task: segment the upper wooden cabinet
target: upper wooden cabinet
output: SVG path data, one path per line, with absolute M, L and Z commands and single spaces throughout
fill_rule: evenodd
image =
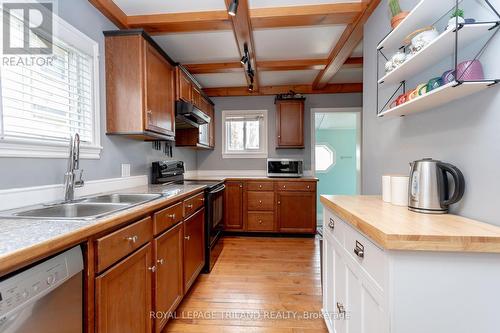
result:
M 175 65 L 170 59 L 155 43 L 149 36 L 140 31 L 110 31 L 104 33 L 106 37 L 105 45 L 106 49 L 107 134 L 120 134 L 144 140 L 172 140 L 175 135 Z
M 288 100 L 276 100 L 276 136 L 277 148 L 304 148 L 304 99 L 292 99 Z
M 177 100 L 182 100 L 186 102 L 192 102 L 193 100 L 192 85 L 191 81 L 188 77 L 179 67 L 176 68 L 177 93 L 176 98 L 177 96 Z

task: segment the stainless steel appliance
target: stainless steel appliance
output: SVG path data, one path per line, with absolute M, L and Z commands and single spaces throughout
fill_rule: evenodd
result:
M 223 244 L 221 240 L 223 232 L 224 200 L 224 196 L 225 186 L 223 181 L 217 180 L 184 180 L 184 174 L 185 170 L 183 161 L 161 161 L 157 162 L 153 162 L 152 169 L 152 182 L 155 184 L 175 184 L 202 185 L 206 186 L 205 193 L 205 261 L 204 273 L 210 272 L 218 258 L 222 250 Z
M 197 128 L 201 125 L 208 124 L 212 119 L 204 113 L 191 103 L 183 101 L 176 101 L 176 128 Z
M 458 202 L 463 196 L 465 188 L 465 181 L 462 172 L 456 167 L 450 164 L 428 158 L 411 162 L 409 194 L 409 209 L 418 212 L 436 214 L 443 214 L 448 212 L 450 205 Z M 450 196 L 450 188 L 448 178 L 449 174 L 453 180 L 454 190 Z
M 303 176 L 303 160 L 299 159 L 273 159 L 267 159 L 267 177 L 273 177 L 298 178 Z
M 28 268 L 12 274 L 0 280 L 0 332 L 5 333 L 81 333 L 83 329 L 83 260 L 81 248 L 77 246 L 65 252 L 43 261 Z

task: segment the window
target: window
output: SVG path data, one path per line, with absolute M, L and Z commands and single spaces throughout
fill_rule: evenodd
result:
M 336 164 L 336 151 L 327 144 L 316 144 L 315 149 L 316 171 L 321 173 L 322 172 L 324 173 L 330 171 L 328 170 Z
M 267 158 L 267 110 L 259 111 L 222 111 L 223 151 L 223 158 Z
M 0 156 L 66 158 L 69 136 L 79 132 L 81 140 L 81 158 L 99 158 L 100 148 L 98 66 L 98 44 L 57 16 L 52 15 L 54 29 L 52 51 L 51 55 L 30 54 L 24 55 L 4 55 L 1 67 L 0 80 Z M 23 45 L 23 22 L 14 14 L 10 15 L 10 26 L 11 44 Z M 43 36 L 33 35 L 29 42 L 42 46 Z M 28 59 L 35 59 L 29 64 Z M 6 56 L 10 62 L 6 63 Z

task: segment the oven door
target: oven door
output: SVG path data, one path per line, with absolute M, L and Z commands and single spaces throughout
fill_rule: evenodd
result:
M 206 246 L 212 247 L 221 235 L 223 230 L 224 204 L 224 197 L 225 185 L 222 185 L 208 192 L 208 205 L 207 222 L 208 234 L 209 238 Z

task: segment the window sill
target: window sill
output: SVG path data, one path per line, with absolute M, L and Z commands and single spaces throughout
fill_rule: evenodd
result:
M 222 156 L 223 159 L 265 159 L 269 156 L 268 155 L 267 153 L 223 153 Z
M 35 140 L 23 140 L 5 139 L 0 141 L 0 157 L 27 158 L 59 158 L 64 159 L 68 158 L 68 143 L 60 142 L 43 142 Z M 80 148 L 80 158 L 85 159 L 100 159 L 100 154 L 102 150 L 102 146 L 91 146 L 82 144 Z

